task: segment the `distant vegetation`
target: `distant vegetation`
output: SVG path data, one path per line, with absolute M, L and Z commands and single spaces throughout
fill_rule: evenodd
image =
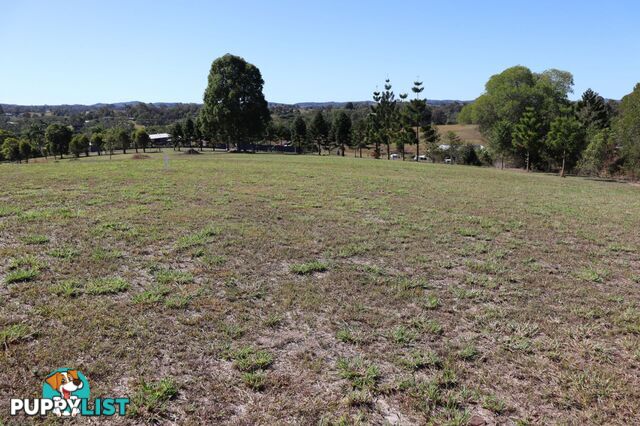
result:
M 153 145 L 148 133 L 170 133 L 173 148 L 179 150 L 183 147 L 214 148 L 243 151 L 270 150 L 285 152 L 347 155 L 348 151 L 359 157 L 396 158 L 478 165 L 505 165 L 532 170 L 600 176 L 637 177 L 640 169 L 640 85 L 620 102 L 606 100 L 589 88 L 577 103 L 567 99 L 573 88 L 573 76 L 569 72 L 552 69 L 537 74 L 522 66 L 512 67 L 490 78 L 482 95 L 473 102 L 451 101 L 427 101 L 421 80 L 414 82 L 411 95 L 394 93 L 390 79 L 384 82 L 383 90 L 374 92 L 371 101 L 287 104 L 267 103 L 262 93 L 263 81 L 259 69 L 238 56 L 226 55 L 213 61 L 203 104 L 158 103 L 148 104 L 137 102 L 114 104 L 43 106 L 3 105 L 0 120 L 0 160 L 21 162 L 40 156 L 72 156 L 144 150 Z M 459 123 L 478 125 L 482 136 L 469 137 L 461 127 L 443 133 L 440 125 Z

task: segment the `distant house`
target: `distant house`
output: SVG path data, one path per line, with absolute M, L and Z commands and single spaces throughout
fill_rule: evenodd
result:
M 157 134 L 150 134 L 149 137 L 151 141 L 151 145 L 154 146 L 160 146 L 169 145 L 171 142 L 171 135 L 168 133 L 159 133 Z

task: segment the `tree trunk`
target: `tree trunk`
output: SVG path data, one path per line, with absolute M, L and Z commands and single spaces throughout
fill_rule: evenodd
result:
M 505 169 L 504 168 L 504 152 L 501 156 L 501 170 Z
M 417 124 L 416 129 L 416 157 L 415 161 L 418 162 L 419 162 L 419 154 L 420 150 L 419 149 L 420 145 L 419 132 L 419 127 Z
M 562 164 L 560 176 L 563 177 L 565 177 L 565 161 L 566 153 L 567 152 L 563 151 Z

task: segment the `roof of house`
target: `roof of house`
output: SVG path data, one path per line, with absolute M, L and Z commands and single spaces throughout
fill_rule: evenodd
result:
M 157 134 L 151 134 L 149 135 L 150 139 L 161 139 L 170 138 L 171 136 L 170 134 L 166 133 L 159 133 Z

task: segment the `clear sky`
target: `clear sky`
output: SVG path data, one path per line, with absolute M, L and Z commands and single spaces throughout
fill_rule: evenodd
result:
M 147 102 L 201 102 L 211 61 L 227 52 L 240 55 L 262 70 L 267 100 L 278 102 L 367 100 L 388 75 L 397 93 L 408 91 L 416 76 L 424 81 L 427 99 L 473 99 L 482 93 L 485 82 L 492 75 L 512 65 L 525 65 L 538 72 L 551 67 L 571 71 L 576 81 L 574 99 L 589 86 L 609 98 L 619 98 L 631 91 L 640 78 L 640 2 L 633 0 L 446 1 L 264 0 L 242 1 L 98 1 L 0 0 L 2 49 L 0 65 L 0 103 L 41 104 L 115 102 L 137 100 Z

